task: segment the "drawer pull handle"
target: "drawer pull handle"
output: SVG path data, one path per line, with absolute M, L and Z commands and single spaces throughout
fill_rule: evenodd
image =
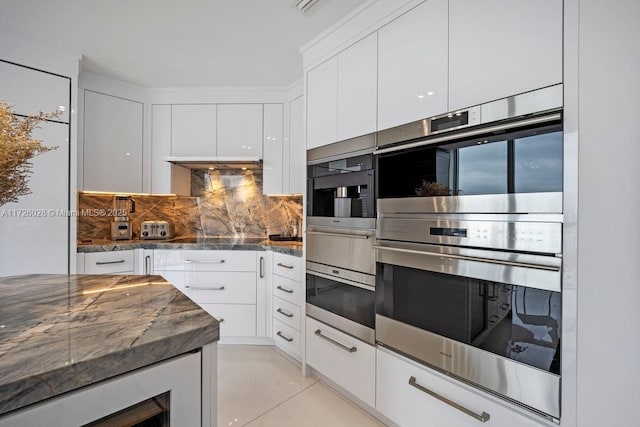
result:
M 285 340 L 289 342 L 292 342 L 293 340 L 293 338 L 289 338 L 284 335 L 280 330 L 279 332 L 278 330 L 277 335 L 280 337 Z
M 500 305 L 500 309 L 504 310 L 508 310 L 510 307 L 510 305 L 508 303 L 504 303 Z
M 417 383 L 416 377 L 411 376 L 408 382 L 411 386 L 451 406 L 466 414 L 483 423 L 490 419 L 490 415 L 483 411 L 480 415 L 451 400 L 428 389 Z
M 350 352 L 351 353 L 357 352 L 357 347 L 353 346 L 352 347 L 348 347 L 322 334 L 322 333 L 320 329 L 319 329 L 315 331 L 315 335 L 316 335 L 346 351 Z
M 111 261 L 96 261 L 95 264 L 98 265 L 118 264 L 124 263 L 126 263 L 125 262 L 124 258 L 123 260 Z
M 288 265 L 280 263 L 277 263 L 277 267 L 278 266 L 289 269 L 293 269 L 295 267 L 292 265 Z
M 276 311 L 281 314 L 285 316 L 290 318 L 294 316 L 293 315 L 292 313 L 288 313 L 279 308 Z
M 276 290 L 277 289 L 287 293 L 291 293 L 290 294 L 294 292 L 293 290 L 284 288 L 280 286 L 277 286 Z
M 219 291 L 225 290 L 225 286 L 215 287 L 198 286 L 194 286 L 186 285 L 185 288 L 194 290 Z
M 225 260 L 224 259 L 218 260 L 187 260 L 189 259 L 185 260 L 185 263 L 202 264 L 221 264 L 225 263 Z

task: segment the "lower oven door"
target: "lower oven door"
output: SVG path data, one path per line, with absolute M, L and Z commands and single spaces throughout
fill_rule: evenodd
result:
M 334 277 L 324 273 L 307 270 L 306 277 L 306 311 L 307 315 L 371 344 L 375 344 L 375 297 L 374 286 Z
M 376 279 L 376 341 L 420 361 L 527 406 L 547 416 L 558 419 L 560 415 L 560 347 L 561 323 L 560 259 L 552 256 L 531 255 L 415 244 L 399 244 L 394 242 L 392 246 L 382 244 L 376 247 L 377 272 Z

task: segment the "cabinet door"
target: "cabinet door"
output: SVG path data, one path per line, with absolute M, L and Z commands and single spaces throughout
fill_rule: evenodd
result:
M 447 92 L 448 76 L 448 26 L 447 22 L 448 0 L 428 0 L 390 23 L 378 31 L 378 131 L 421 119 L 448 111 L 448 96 Z
M 143 136 L 143 103 L 85 90 L 84 95 L 84 156 L 83 179 L 85 190 L 91 190 L 117 192 L 142 192 L 142 158 Z
M 171 130 L 171 156 L 216 156 L 216 116 L 217 106 L 213 104 L 188 104 L 186 105 L 172 105 Z
M 152 140 L 151 159 L 151 193 L 162 193 L 166 194 L 171 193 L 171 164 L 165 161 L 165 158 L 171 155 L 171 105 L 152 105 L 152 111 L 151 136 Z
M 283 186 L 283 171 L 284 167 L 283 160 L 283 104 L 264 104 L 264 138 L 263 142 L 264 146 L 263 167 L 263 194 L 280 194 L 284 193 Z
M 339 141 L 370 133 L 376 131 L 377 71 L 377 34 L 374 33 L 342 52 L 338 55 L 337 140 Z
M 304 106 L 304 97 L 299 97 L 289 102 L 289 186 L 287 193 L 304 193 L 306 186 L 306 151 L 304 141 L 303 124 Z
M 375 378 L 376 352 L 374 347 L 313 319 L 307 316 L 306 321 L 306 363 L 372 407 L 375 405 L 376 387 Z
M 249 156 L 262 158 L 263 120 L 263 104 L 219 104 L 217 115 L 218 124 L 217 135 L 217 155 L 223 157 L 240 157 Z
M 455 110 L 562 82 L 562 36 L 563 2 L 556 0 L 451 0 L 449 8 L 449 25 L 450 109 Z
M 469 387 L 389 351 L 378 348 L 376 362 L 376 409 L 391 420 L 400 425 L 408 427 L 441 426 L 474 427 L 481 425 L 496 427 L 540 427 L 547 424 L 524 415 L 481 395 Z M 425 388 L 478 415 L 485 414 L 489 417 L 485 424 L 457 408 L 440 400 L 420 388 Z M 413 377 L 413 385 L 409 383 Z
M 62 108 L 65 112 L 55 120 L 69 123 L 70 79 L 10 63 L 0 60 L 0 74 L 1 100 L 13 105 L 13 111 L 18 114 L 27 115 L 34 115 L 43 112 L 50 113 Z
M 336 141 L 338 83 L 337 85 L 338 73 L 338 59 L 337 56 L 328 60 L 307 73 L 307 149 L 313 148 L 329 144 Z

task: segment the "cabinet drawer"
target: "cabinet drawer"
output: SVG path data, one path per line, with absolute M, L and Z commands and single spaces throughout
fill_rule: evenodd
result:
M 299 306 L 301 303 L 301 286 L 300 282 L 275 275 L 273 275 L 273 295 L 280 298 Z
M 191 251 L 186 251 L 184 261 L 186 270 L 191 271 L 256 271 L 256 255 L 254 251 L 237 251 L 193 250 Z
M 107 274 L 124 273 L 133 274 L 134 270 L 134 250 L 128 250 L 124 251 L 113 251 L 107 252 L 85 253 L 85 274 Z
M 277 297 L 273 297 L 273 318 L 278 320 L 282 322 L 299 331 L 300 329 L 300 308 L 296 305 Z
M 283 254 L 279 253 L 273 253 L 273 270 L 274 274 L 294 280 L 301 281 L 302 277 L 301 272 L 301 258 Z
M 273 319 L 273 338 L 277 346 L 290 355 L 297 359 L 300 359 L 301 347 L 301 339 L 300 332 L 277 319 Z
M 153 262 L 154 268 L 154 272 L 173 270 L 183 271 L 185 268 L 185 260 L 187 251 L 183 250 L 164 250 L 156 249 L 154 252 Z
M 219 321 L 220 333 L 220 337 L 239 337 L 256 336 L 256 305 L 226 304 L 199 304 L 201 308 L 205 310 Z
M 178 286 L 189 298 L 198 303 L 219 303 L 256 304 L 256 275 L 252 272 L 184 272 L 184 281 L 182 286 Z
M 476 427 L 480 425 L 495 427 L 506 427 L 517 426 L 528 427 L 541 426 L 545 424 L 482 396 L 478 392 L 443 375 L 386 350 L 377 349 L 376 390 L 376 409 L 397 424 L 408 427 L 429 425 L 444 426 Z M 484 424 L 470 415 L 428 394 L 420 388 L 427 389 L 480 416 L 484 413 L 490 417 Z
M 374 408 L 376 400 L 376 352 L 374 347 L 307 316 L 306 321 L 306 363 L 351 393 L 370 406 Z

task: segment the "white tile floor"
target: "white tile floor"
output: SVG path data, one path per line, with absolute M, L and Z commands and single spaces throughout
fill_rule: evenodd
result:
M 242 426 L 261 427 L 275 426 L 282 427 L 292 426 L 299 427 L 314 426 L 353 427 L 384 426 L 375 419 L 323 384 L 312 377 L 304 378 L 299 367 L 281 355 L 271 346 L 218 345 L 218 427 Z

